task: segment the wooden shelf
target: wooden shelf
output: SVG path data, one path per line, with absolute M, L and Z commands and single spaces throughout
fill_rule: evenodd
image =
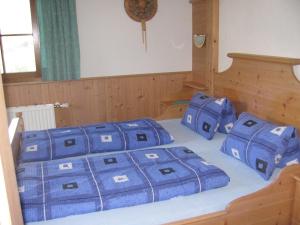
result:
M 173 93 L 167 96 L 162 99 L 161 98 L 161 102 L 173 101 L 182 100 L 190 100 L 194 94 L 195 90 L 194 90 L 190 88 L 185 86 L 183 89 L 178 92 Z
M 166 107 L 174 105 L 188 105 L 190 100 L 191 99 L 181 99 L 179 100 L 165 101 L 161 101 L 160 105 L 161 103 L 161 105 Z
M 190 82 L 184 82 L 184 86 L 189 87 L 195 89 L 199 91 L 204 91 L 208 90 L 208 88 L 202 84 L 198 82 L 192 81 L 188 81 Z

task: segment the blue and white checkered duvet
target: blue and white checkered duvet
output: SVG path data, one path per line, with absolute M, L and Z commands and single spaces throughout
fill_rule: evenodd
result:
M 72 127 L 39 131 L 35 131 L 23 132 L 22 137 L 21 151 L 19 159 L 21 162 L 46 161 L 54 159 L 58 159 L 94 153 L 98 153 L 116 151 L 136 149 L 168 144 L 174 141 L 173 138 L 163 127 L 153 120 L 149 119 L 142 119 L 140 120 L 135 120 L 122 122 L 108 123 L 102 123 L 78 127 Z
M 45 162 L 40 162 L 20 164 L 17 170 L 18 183 L 24 218 L 26 222 L 40 221 L 73 215 L 106 210 L 121 207 L 131 206 L 165 200 L 178 196 L 187 195 L 225 186 L 227 185 L 230 179 L 222 170 L 206 162 L 200 157 L 190 150 L 184 147 L 177 147 L 165 149 L 152 149 L 118 153 L 101 156 L 93 156 L 82 158 L 56 160 Z
M 209 140 L 212 139 L 217 131 L 227 134 L 230 130 L 236 120 L 236 112 L 234 107 L 230 101 L 226 98 L 222 98 L 218 99 L 205 95 L 204 93 L 199 92 L 193 96 L 185 113 L 182 120 L 182 124 L 186 126 L 199 134 Z
M 242 113 L 229 134 L 223 144 L 221 150 L 225 153 L 243 162 L 252 168 L 265 179 L 268 180 L 277 166 L 281 168 L 287 165 L 299 162 L 300 153 L 299 142 L 296 129 L 291 126 L 281 126 L 275 125 L 260 119 L 248 113 Z

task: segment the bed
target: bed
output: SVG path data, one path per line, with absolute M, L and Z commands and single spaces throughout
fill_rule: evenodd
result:
M 188 196 L 175 198 L 171 200 L 125 208 L 115 209 L 103 212 L 80 215 L 42 222 L 34 223 L 38 225 L 59 224 L 159 224 L 167 223 L 176 224 L 257 224 L 271 225 L 280 224 L 300 224 L 300 216 L 298 212 L 300 208 L 300 165 L 289 166 L 282 170 L 277 169 L 269 181 L 262 180 L 256 173 L 234 159 L 222 154 L 219 150 L 225 138 L 224 134 L 219 134 L 211 141 L 204 140 L 194 133 L 181 125 L 178 119 L 159 122 L 175 137 L 175 142 L 167 147 L 182 145 L 186 146 L 205 159 L 224 170 L 231 177 L 231 182 L 226 187 Z M 300 63 L 300 61 L 291 59 L 233 54 L 234 61 L 232 67 L 222 74 L 215 77 L 215 96 L 228 96 L 238 107 L 238 111 L 248 111 L 267 119 L 279 123 L 290 123 L 300 128 L 300 119 L 297 115 L 300 106 L 292 103 L 300 102 L 299 84 L 292 71 L 292 65 Z M 18 151 L 18 144 L 12 144 L 14 153 Z M 12 143 L 18 143 L 18 134 Z M 272 79 L 266 81 L 264 75 Z M 253 89 L 245 89 L 248 84 Z M 254 78 L 256 83 L 252 85 Z M 276 111 L 272 112 L 275 106 Z

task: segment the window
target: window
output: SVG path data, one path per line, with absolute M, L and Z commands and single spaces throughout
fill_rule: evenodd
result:
M 4 81 L 31 81 L 40 79 L 39 50 L 38 30 L 35 11 L 35 0 L 0 0 L 0 30 L 1 64 L 1 73 L 3 73 Z

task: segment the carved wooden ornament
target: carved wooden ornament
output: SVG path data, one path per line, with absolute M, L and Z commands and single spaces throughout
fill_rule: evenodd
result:
M 152 19 L 155 15 L 156 14 L 158 5 L 157 0 L 125 0 L 124 2 L 125 10 L 129 17 L 135 21 L 140 22 L 142 26 L 142 36 L 143 44 L 145 44 L 145 48 L 147 51 L 147 39 L 146 26 L 146 22 Z

